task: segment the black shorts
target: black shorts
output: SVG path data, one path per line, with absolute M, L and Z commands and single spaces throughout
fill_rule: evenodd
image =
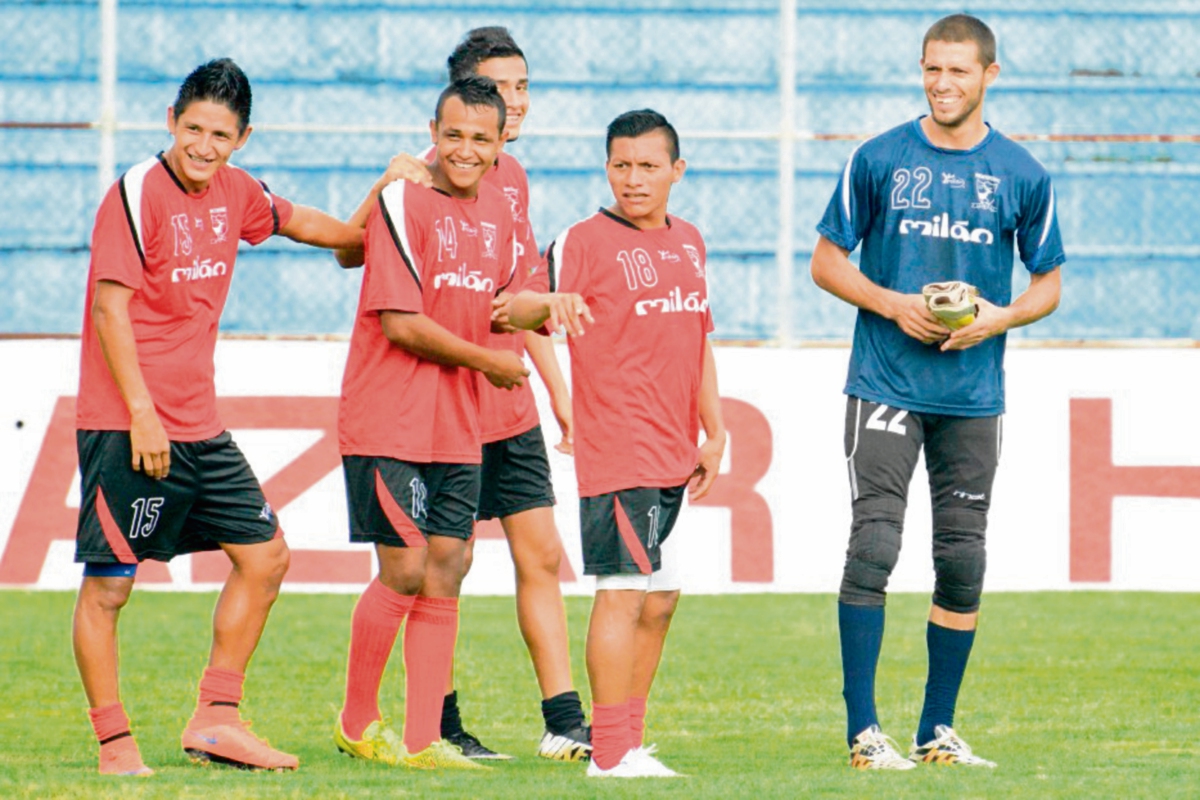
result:
M 350 542 L 385 544 L 394 547 L 424 547 L 430 534 L 467 540 L 472 535 L 479 492 L 480 466 L 473 464 L 417 463 L 384 457 L 343 455 L 350 525 Z
M 535 508 L 552 507 L 555 503 L 547 452 L 541 426 L 539 425 L 525 432 L 499 441 L 484 444 L 482 452 L 482 467 L 478 519 L 483 520 L 506 517 Z
M 129 431 L 79 431 L 76 436 L 82 482 L 82 498 L 77 532 L 75 561 L 89 563 L 136 563 L 146 559 L 166 561 L 177 555 L 219 549 L 221 544 L 253 544 L 268 541 L 281 534 L 276 517 L 265 498 L 259 482 L 228 431 L 203 442 L 170 442 L 170 468 L 168 476 L 160 481 L 132 469 L 132 451 Z
M 633 488 L 580 499 L 580 511 L 584 574 L 598 576 L 628 574 L 650 574 L 660 569 L 661 559 L 660 545 L 669 537 L 678 516 L 686 488 L 686 484 L 672 488 Z
M 963 510 L 986 515 L 990 507 L 992 487 L 1000 456 L 1003 417 L 959 417 L 907 411 L 850 396 L 847 400 L 844 441 L 855 521 L 885 512 L 902 519 L 907 507 L 909 485 L 920 455 L 924 451 L 934 514 Z

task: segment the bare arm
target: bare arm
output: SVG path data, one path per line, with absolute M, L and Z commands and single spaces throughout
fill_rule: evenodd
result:
M 706 341 L 704 361 L 699 398 L 699 413 L 701 424 L 705 431 L 706 439 L 700 448 L 698 463 L 693 476 L 699 478 L 688 493 L 691 501 L 699 500 L 709 492 L 718 474 L 727 441 L 727 436 L 721 408 L 714 355 L 710 342 Z
M 535 330 L 544 327 L 555 333 L 564 332 L 569 335 L 584 335 L 583 322 L 594 323 L 590 310 L 583 298 L 579 294 L 554 292 L 540 293 L 521 291 L 511 299 L 504 309 L 508 324 L 516 329 Z M 494 317 L 501 312 L 497 311 Z
M 822 236 L 815 245 L 811 266 L 813 280 L 821 288 L 846 302 L 895 322 L 906 335 L 928 344 L 946 339 L 950 331 L 929 312 L 921 294 L 904 294 L 880 287 L 869 279 L 848 260 L 849 252 Z
M 389 341 L 423 359 L 449 366 L 461 366 L 483 373 L 492 384 L 500 388 L 509 389 L 523 384 L 523 379 L 529 374 L 521 358 L 511 351 L 492 350 L 461 339 L 424 314 L 393 311 L 385 311 L 380 314 L 383 331 Z
M 170 465 L 170 442 L 158 416 L 140 368 L 136 344 L 127 306 L 135 290 L 116 282 L 101 280 L 97 282 L 91 311 L 93 323 L 109 370 L 130 413 L 131 421 L 132 470 L 144 470 L 149 477 L 160 479 L 168 476 Z
M 413 156 L 402 153 L 392 158 L 386 171 L 374 184 L 360 205 L 347 221 L 348 225 L 360 228 L 365 228 L 368 217 L 382 190 L 389 184 L 397 180 L 407 180 L 427 187 L 432 185 L 432 177 L 426 164 Z M 364 265 L 365 257 L 361 244 L 355 248 L 338 248 L 335 252 L 335 257 L 342 268 L 355 268 Z
M 573 414 L 570 394 L 556 356 L 553 343 L 549 338 L 532 331 L 524 333 L 526 351 L 530 356 L 539 375 L 548 392 L 552 408 L 561 432 L 561 440 L 554 448 L 567 455 L 573 455 Z
M 363 231 L 361 227 L 353 227 L 319 210 L 307 206 L 295 205 L 292 217 L 287 224 L 280 229 L 281 234 L 295 241 L 323 248 L 362 248 Z
M 982 298 L 977 298 L 978 311 L 974 322 L 954 332 L 941 346 L 942 351 L 967 349 L 993 336 L 1001 334 L 1010 329 L 1030 324 L 1050 314 L 1057 308 L 1061 294 L 1061 270 L 1057 267 L 1048 272 L 1031 275 L 1030 284 L 1024 292 L 1007 307 L 999 307 Z

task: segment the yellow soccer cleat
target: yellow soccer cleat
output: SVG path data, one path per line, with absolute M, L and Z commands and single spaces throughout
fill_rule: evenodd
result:
M 394 766 L 416 766 L 408 762 L 410 755 L 405 748 L 401 738 L 381 720 L 374 721 L 364 730 L 361 741 L 353 741 L 345 734 L 340 717 L 334 733 L 334 741 L 340 751 L 354 758 L 379 761 Z
M 444 739 L 435 741 L 424 749 L 405 758 L 405 763 L 411 767 L 425 769 L 491 770 L 491 768 L 478 763 L 464 756 L 461 749 Z

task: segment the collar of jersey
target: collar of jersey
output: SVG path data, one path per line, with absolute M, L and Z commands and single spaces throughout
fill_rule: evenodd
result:
M 199 197 L 203 196 L 204 192 L 199 195 L 191 195 L 187 190 L 178 177 L 173 171 L 169 165 L 165 157 L 165 151 L 160 151 L 157 157 L 159 161 L 177 187 L 188 197 Z
M 643 230 L 629 221 L 611 212 L 603 206 L 598 209 L 599 213 L 620 224 L 637 231 L 643 232 Z M 666 228 L 670 228 L 672 224 L 670 216 L 666 215 Z
M 980 150 L 990 143 L 996 134 L 995 130 L 986 120 L 987 134 L 979 143 L 971 148 L 963 150 L 945 148 L 935 145 L 928 139 L 923 130 L 920 123 L 927 115 L 923 115 L 911 121 L 911 125 L 915 135 L 922 144 L 938 152 L 953 155 L 970 155 Z

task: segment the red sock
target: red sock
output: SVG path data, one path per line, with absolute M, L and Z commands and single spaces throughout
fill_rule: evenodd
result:
M 371 582 L 358 601 L 353 612 L 348 662 L 346 692 L 341 718 L 344 733 L 352 740 L 359 740 L 368 725 L 382 717 L 378 704 L 378 694 L 384 671 L 400 628 L 413 605 L 415 597 L 400 594 L 386 587 L 377 578 Z
M 592 760 L 602 769 L 608 770 L 616 766 L 631 748 L 630 704 L 628 700 L 624 703 L 607 705 L 593 704 L 592 723 Z
M 404 636 L 404 657 L 406 672 L 406 708 L 404 730 L 404 744 L 409 753 L 417 753 L 441 738 L 441 717 L 445 691 L 446 676 L 451 672 L 458 622 L 458 599 L 418 596 L 411 612 Z
M 631 747 L 641 747 L 644 743 L 645 718 L 647 709 L 647 698 L 631 697 L 629 701 L 629 720 L 631 735 Z
M 130 734 L 130 722 L 123 708 L 123 704 L 119 702 L 111 705 L 99 708 L 90 708 L 88 712 L 95 735 L 101 745 L 123 734 Z
M 221 724 L 236 723 L 240 718 L 238 708 L 243 696 L 244 674 L 233 670 L 209 667 L 204 670 L 199 686 L 198 703 L 188 727 L 204 727 Z
M 101 774 L 153 774 L 142 761 L 137 745 L 132 735 L 128 718 L 124 711 L 122 704 L 120 702 L 100 708 L 89 709 L 89 716 L 97 739 L 100 743 L 99 770 Z

